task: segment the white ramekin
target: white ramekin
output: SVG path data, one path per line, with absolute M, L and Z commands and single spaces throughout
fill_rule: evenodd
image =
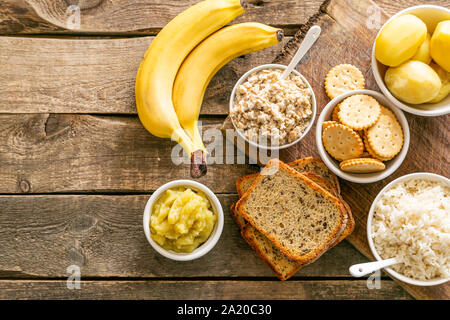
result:
M 329 102 L 322 111 L 317 121 L 316 134 L 316 140 L 317 146 L 320 156 L 328 168 L 336 175 L 345 180 L 357 183 L 371 183 L 379 181 L 388 177 L 398 169 L 404 160 L 409 149 L 410 137 L 409 125 L 405 116 L 401 110 L 396 108 L 394 104 L 379 92 L 368 90 L 353 90 L 340 95 Z M 334 159 L 328 154 L 323 145 L 322 138 L 323 129 L 322 131 L 323 122 L 330 121 L 332 112 L 336 105 L 346 98 L 356 94 L 365 94 L 373 97 L 382 105 L 390 109 L 396 116 L 403 130 L 404 138 L 404 144 L 402 149 L 399 154 L 389 161 L 385 162 L 386 166 L 385 170 L 379 172 L 362 174 L 360 173 L 350 173 L 342 171 L 339 166 L 339 162 Z
M 292 142 L 288 144 L 283 145 L 274 147 L 270 146 L 261 145 L 247 139 L 243 133 L 238 129 L 236 127 L 232 120 L 233 125 L 237 134 L 238 138 L 246 142 L 251 146 L 258 149 L 267 150 L 279 150 L 288 148 L 298 143 L 305 137 L 312 127 L 314 123 L 316 117 L 317 109 L 316 99 L 313 88 L 311 86 L 304 76 L 294 69 L 293 72 L 297 75 L 301 77 L 311 91 L 312 94 L 311 99 L 311 107 L 312 113 L 309 125 L 307 127 L 303 133 L 301 137 Z M 288 66 L 277 64 L 266 64 L 254 68 L 245 73 L 237 82 L 234 87 L 231 94 L 229 105 L 229 111 L 231 112 L 234 107 L 234 103 L 235 95 L 237 88 L 252 74 L 259 71 L 266 69 L 278 69 L 285 70 Z
M 211 190 L 202 184 L 191 180 L 177 180 L 165 184 L 156 190 L 149 199 L 144 210 L 143 221 L 144 232 L 149 243 L 157 252 L 167 258 L 178 261 L 190 261 L 201 257 L 210 251 L 215 246 L 219 239 L 223 230 L 224 220 L 223 210 L 219 200 Z M 156 200 L 167 190 L 175 187 L 187 187 L 204 192 L 208 198 L 211 204 L 213 212 L 217 215 L 217 220 L 210 236 L 206 242 L 201 245 L 191 253 L 179 253 L 167 250 L 158 245 L 152 238 L 150 232 L 150 217 L 152 213 L 152 207 Z
M 448 114 L 450 111 L 450 95 L 439 103 L 430 104 L 430 103 L 416 105 L 404 103 L 393 96 L 386 86 L 384 80 L 385 73 L 388 67 L 377 61 L 375 57 L 375 40 L 372 49 L 371 67 L 377 84 L 385 96 L 397 107 L 409 113 L 421 116 L 433 117 Z M 433 5 L 419 5 L 402 10 L 390 18 L 382 27 L 378 33 L 377 37 L 386 24 L 395 18 L 406 13 L 413 14 L 423 20 L 427 26 L 428 32 L 432 34 L 438 22 L 443 20 L 450 19 L 450 10 L 444 7 Z
M 422 179 L 444 183 L 450 187 L 450 181 L 449 179 L 439 175 L 431 173 L 419 172 L 421 173 L 414 173 L 403 176 L 398 178 L 394 180 L 383 188 L 379 193 L 375 199 L 372 204 L 368 215 L 367 224 L 367 237 L 370 249 L 375 259 L 379 261 L 383 260 L 378 253 L 375 248 L 372 237 L 372 221 L 376 204 L 385 192 L 397 183 L 413 179 Z M 397 272 L 390 268 L 385 268 L 383 269 L 393 277 L 401 281 L 412 285 L 421 286 L 432 286 L 442 284 L 450 280 L 450 279 L 437 279 L 427 280 L 423 281 L 410 278 L 403 275 Z

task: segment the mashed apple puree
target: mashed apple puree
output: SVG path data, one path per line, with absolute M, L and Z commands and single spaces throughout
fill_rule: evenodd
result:
M 179 187 L 169 189 L 163 193 L 153 206 L 150 221 L 151 238 L 162 247 L 167 250 L 172 250 L 176 252 L 190 253 L 207 240 L 211 234 L 217 219 L 216 215 L 211 209 L 211 204 L 206 195 L 202 192 L 183 187 Z

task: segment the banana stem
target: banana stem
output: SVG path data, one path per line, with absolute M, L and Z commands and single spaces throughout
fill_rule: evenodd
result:
M 207 169 L 205 155 L 203 151 L 198 149 L 183 129 L 180 128 L 173 131 L 172 140 L 180 144 L 182 147 L 190 157 L 191 161 L 191 174 L 192 178 L 199 178 L 207 173 Z
M 198 125 L 198 121 L 195 121 L 193 124 L 188 127 L 184 128 L 189 136 L 192 140 L 197 150 L 201 150 L 206 154 L 207 152 L 202 139 Z

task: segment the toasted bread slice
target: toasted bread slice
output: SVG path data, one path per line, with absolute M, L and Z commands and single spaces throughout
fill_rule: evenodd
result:
M 348 216 L 346 228 L 339 238 L 333 246 L 338 244 L 354 231 L 355 223 L 350 207 L 343 199 L 338 190 L 340 190 L 339 182 L 337 178 L 324 164 L 320 159 L 309 157 L 310 158 L 300 159 L 288 164 L 292 167 L 333 195 L 339 198 L 343 204 Z M 240 198 L 245 194 L 259 175 L 259 173 L 245 176 L 240 178 L 236 183 L 237 191 Z M 305 172 L 300 170 L 312 170 Z M 235 219 L 242 219 L 239 217 L 235 217 Z
M 317 174 L 323 177 L 330 182 L 340 195 L 340 187 L 338 179 L 335 174 L 330 171 L 326 166 L 322 160 L 316 158 L 310 157 L 306 157 L 308 158 L 299 159 L 293 162 L 289 163 L 291 167 L 299 172 L 312 172 Z
M 254 173 L 256 174 L 247 175 L 240 178 L 236 181 L 236 187 L 239 198 L 241 198 L 244 194 L 250 187 L 259 175 L 259 173 Z
M 233 217 L 240 228 L 242 236 L 246 241 L 255 251 L 260 258 L 268 264 L 275 274 L 280 280 L 286 280 L 298 271 L 302 266 L 304 265 L 296 261 L 287 258 L 283 254 L 277 247 L 275 247 L 271 241 L 251 225 L 246 222 L 235 210 L 235 204 L 233 204 L 230 209 Z
M 335 174 L 330 171 L 323 162 L 322 160 L 316 158 L 310 157 L 306 157 L 308 158 L 299 159 L 295 161 L 288 163 L 289 166 L 301 173 L 305 172 L 309 172 L 317 174 L 327 180 L 339 194 L 340 192 L 340 187 L 338 179 Z M 237 191 L 240 198 L 244 195 L 244 190 L 248 190 L 253 183 L 259 175 L 259 172 L 254 174 L 248 175 L 242 177 L 237 180 L 236 185 Z
M 233 217 L 236 223 L 239 227 L 241 231 L 246 227 L 247 223 L 243 217 L 238 214 L 237 213 L 235 209 L 236 202 L 231 205 L 230 212 L 232 213 L 232 217 Z
M 281 280 L 286 280 L 298 271 L 303 265 L 297 261 L 288 259 L 282 253 L 278 248 L 274 246 L 270 240 L 252 226 L 247 224 L 242 231 L 242 235 L 243 237 L 255 251 L 259 257 L 269 265 L 277 277 Z
M 277 159 L 272 159 L 267 165 L 250 188 L 239 201 L 235 208 L 241 216 L 263 234 L 288 258 L 304 263 L 308 263 L 315 260 L 321 255 L 339 238 L 346 226 L 347 214 L 340 200 L 330 194 L 313 182 L 286 164 Z M 266 175 L 270 172 L 274 174 Z
M 355 225 L 354 219 L 352 215 L 351 210 L 348 204 L 344 201 L 342 197 L 332 185 L 328 180 L 319 175 L 315 173 L 307 172 L 302 172 L 303 175 L 313 181 L 321 187 L 330 193 L 334 196 L 340 199 L 347 213 L 347 224 L 345 229 L 341 235 L 332 246 L 333 247 L 337 245 L 349 235 L 353 232 Z

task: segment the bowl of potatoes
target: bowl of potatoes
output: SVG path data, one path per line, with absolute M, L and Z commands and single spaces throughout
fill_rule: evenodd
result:
M 430 117 L 444 115 L 450 112 L 450 9 L 433 5 L 421 5 L 402 10 L 390 18 L 381 28 L 374 43 L 372 53 L 372 69 L 376 82 L 385 96 L 397 107 L 411 114 Z

